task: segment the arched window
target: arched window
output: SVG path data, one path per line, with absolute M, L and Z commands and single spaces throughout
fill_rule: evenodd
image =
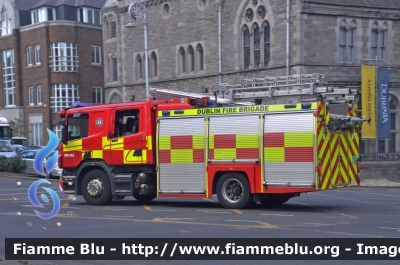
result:
M 153 52 L 151 56 L 152 71 L 152 75 L 153 77 L 158 76 L 157 61 L 157 56 L 155 52 Z
M 197 48 L 198 60 L 197 59 L 198 63 L 198 70 L 200 71 L 204 70 L 204 54 L 203 49 L 201 44 L 198 44 Z
M 261 59 L 260 61 L 261 53 L 260 34 L 260 30 L 258 25 L 256 24 L 255 23 L 254 29 L 254 33 L 253 38 L 254 42 L 253 46 L 254 54 L 253 52 L 254 58 L 254 68 L 258 68 L 260 65 Z
M 266 21 L 265 20 L 263 29 L 264 41 L 264 66 L 267 66 L 270 60 L 270 25 L 268 21 Z
M 195 59 L 194 50 L 192 46 L 190 45 L 188 49 L 189 61 L 189 72 L 194 72 L 195 70 Z
M 250 35 L 249 28 L 246 26 L 244 26 L 243 31 L 243 59 L 244 69 L 249 69 L 250 65 Z
M 382 63 L 385 63 L 386 59 L 386 50 L 387 32 L 387 26 L 385 22 L 382 26 L 381 30 L 379 34 L 379 57 L 382 61 Z
M 354 63 L 355 61 L 355 44 L 356 30 L 356 26 L 355 22 L 352 22 L 347 32 L 347 46 L 348 62 L 350 63 Z
M 180 71 L 181 73 L 185 73 L 186 71 L 186 58 L 185 51 L 183 47 L 182 46 L 179 50 L 180 62 Z
M 378 26 L 376 22 L 372 24 L 371 33 L 371 59 L 375 59 L 378 54 Z
M 142 79 L 143 77 L 143 73 L 142 68 L 143 70 L 143 65 L 142 60 L 140 55 L 138 54 L 136 57 L 136 79 L 139 80 L 137 79 Z

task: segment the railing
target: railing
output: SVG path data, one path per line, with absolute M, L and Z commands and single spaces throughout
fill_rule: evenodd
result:
M 360 155 L 361 159 L 361 161 L 399 161 L 400 159 L 400 153 L 365 153 Z

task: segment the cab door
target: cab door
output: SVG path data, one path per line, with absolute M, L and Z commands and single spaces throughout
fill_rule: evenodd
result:
M 110 165 L 125 165 L 144 164 L 147 160 L 145 128 L 144 125 L 144 117 L 145 115 L 143 105 L 137 103 L 137 105 L 115 108 L 112 112 L 112 121 L 111 126 L 114 126 L 110 131 L 108 142 L 109 142 L 110 158 Z M 131 119 L 137 120 L 137 129 L 133 134 L 128 121 Z

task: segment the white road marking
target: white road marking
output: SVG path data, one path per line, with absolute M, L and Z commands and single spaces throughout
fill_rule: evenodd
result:
M 280 214 L 268 213 L 264 213 L 260 215 L 268 215 L 283 216 L 294 216 L 291 214 Z
M 135 217 L 133 216 L 118 216 L 108 215 L 104 215 L 104 217 L 111 217 L 120 218 L 131 217 Z
M 396 230 L 400 230 L 400 228 L 396 228 L 384 227 L 378 227 L 381 229 L 389 229 Z
M 175 212 L 178 210 L 151 210 L 149 211 L 154 211 L 167 212 Z
M 127 209 L 113 208 L 105 208 L 101 210 L 112 210 L 116 211 L 121 210 L 127 210 Z
M 163 220 L 192 220 L 195 218 L 169 218 L 165 217 L 167 218 L 163 218 Z
M 258 223 L 261 221 L 257 221 L 245 220 L 226 220 L 224 221 L 233 222 L 253 222 Z
M 333 226 L 337 224 L 328 224 L 314 223 L 305 223 L 303 224 L 310 225 L 317 225 L 324 226 L 328 226 L 332 225 Z

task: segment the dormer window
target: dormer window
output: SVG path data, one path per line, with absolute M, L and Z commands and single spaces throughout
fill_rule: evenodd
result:
M 78 8 L 78 21 L 91 24 L 95 24 L 95 10 L 93 9 L 88 8 L 84 7 L 85 8 Z
M 31 14 L 32 24 L 40 23 L 42 22 L 55 20 L 56 19 L 56 15 L 55 10 L 56 9 L 52 8 L 45 7 L 43 8 L 36 9 L 31 11 Z

